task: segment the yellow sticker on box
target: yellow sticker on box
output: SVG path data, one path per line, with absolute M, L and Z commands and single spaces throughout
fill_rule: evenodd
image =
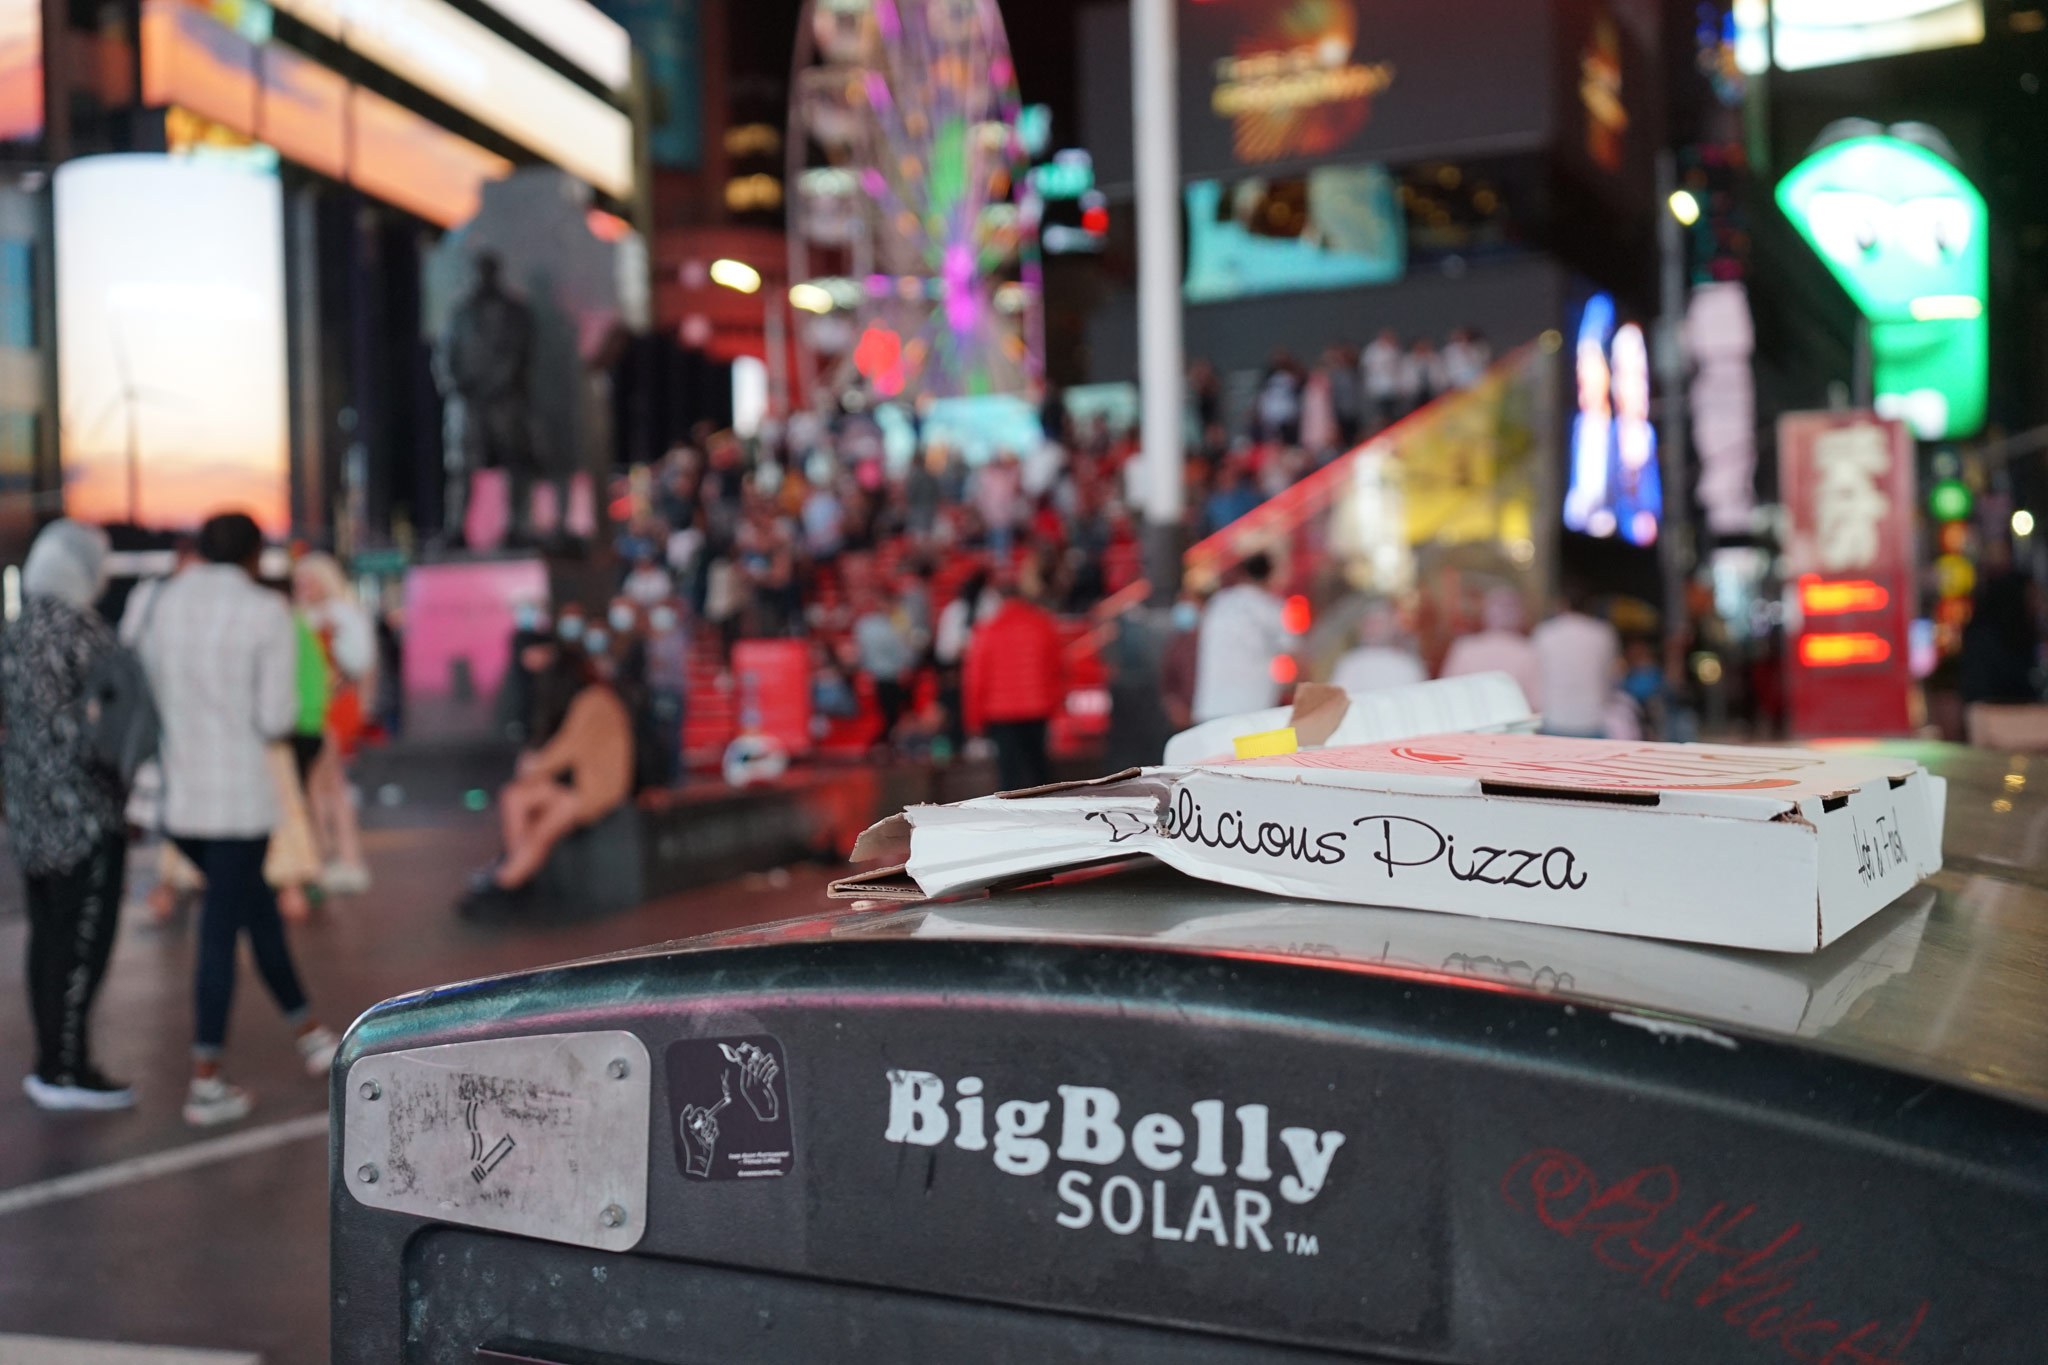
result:
M 1296 753 L 1299 747 L 1295 728 L 1290 727 L 1237 737 L 1234 741 L 1235 757 L 1241 760 L 1282 756 Z

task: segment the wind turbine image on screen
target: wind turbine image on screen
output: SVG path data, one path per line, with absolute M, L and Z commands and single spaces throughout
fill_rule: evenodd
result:
M 1042 375 L 1042 295 L 1035 208 L 1029 202 L 1018 90 L 1003 23 L 993 0 L 806 0 L 795 57 L 788 156 L 794 196 L 790 276 L 804 386 L 817 406 L 854 394 L 871 401 L 1006 394 L 1036 397 Z

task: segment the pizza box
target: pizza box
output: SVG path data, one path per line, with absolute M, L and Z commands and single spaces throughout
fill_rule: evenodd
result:
M 1585 740 L 1518 734 L 1461 732 L 1124 772 L 1106 778 L 905 811 L 864 833 L 854 856 L 898 859 L 897 864 L 836 883 L 838 896 L 914 900 L 943 897 L 1084 865 L 1145 854 L 1194 878 L 1312 900 L 1430 911 L 1768 951 L 1813 952 L 1838 938 L 1940 868 L 1945 784 L 1908 757 L 1848 752 Z

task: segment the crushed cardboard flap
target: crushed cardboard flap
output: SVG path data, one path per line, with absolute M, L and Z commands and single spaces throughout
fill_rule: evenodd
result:
M 876 900 L 915 904 L 927 899 L 926 895 L 907 874 L 905 865 L 899 864 L 863 872 L 835 880 L 828 887 L 828 897 L 837 900 Z
M 912 823 L 907 811 L 885 818 L 868 827 L 857 838 L 850 855 L 850 862 L 866 862 L 881 859 L 901 864 L 907 861 L 912 838 Z M 1115 773 L 1095 778 L 1063 781 L 1037 787 L 997 793 L 986 799 L 1006 801 L 1044 797 L 1070 791 L 1093 789 L 1126 781 L 1142 775 L 1143 769 L 1128 768 Z
M 1341 687 L 1319 683 L 1306 683 L 1297 688 L 1290 724 L 1301 747 L 1315 747 L 1325 744 L 1343 721 L 1351 706 L 1350 694 Z
M 1094 778 L 1062 781 L 1030 788 L 994 793 L 994 799 L 1011 800 L 1048 796 L 1063 792 L 1095 788 L 1125 781 L 1142 775 L 1144 769 L 1131 767 L 1114 773 Z
M 887 870 L 900 871 L 901 865 L 907 858 L 912 835 L 911 823 L 905 813 L 897 813 L 871 825 L 858 836 L 851 851 L 850 860 L 854 862 L 865 862 L 881 859 L 891 859 L 898 863 L 898 867 Z

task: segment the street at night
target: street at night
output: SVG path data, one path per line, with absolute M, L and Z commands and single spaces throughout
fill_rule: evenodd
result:
M 0 1349 L 0 1365 L 1412 1365 L 2042 1365 L 2048 1313 L 2048 223 L 2048 9 L 2010 0 L 0 0 L 0 980 Z

